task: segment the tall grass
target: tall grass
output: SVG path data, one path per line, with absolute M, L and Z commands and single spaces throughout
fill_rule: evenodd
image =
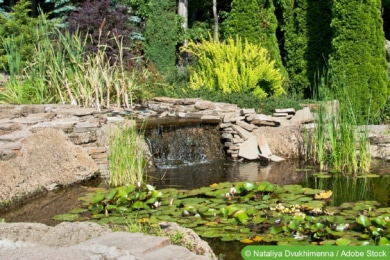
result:
M 330 88 L 328 84 L 328 79 L 321 78 L 317 87 L 317 98 L 320 99 L 316 113 L 314 132 L 306 131 L 306 135 L 311 134 L 312 136 L 304 139 L 311 141 L 306 144 L 308 159 L 318 163 L 321 171 L 327 170 L 330 168 L 349 174 L 354 173 L 366 173 L 370 170 L 371 160 L 369 150 L 368 127 L 364 127 L 358 125 L 358 116 L 353 109 L 351 101 L 353 94 L 341 91 L 337 96 L 330 92 Z M 345 89 L 341 84 L 339 89 Z
M 112 129 L 110 136 L 109 155 L 109 159 L 110 177 L 108 181 L 109 185 L 113 187 L 129 184 L 143 183 L 145 179 L 146 166 L 147 162 L 145 155 L 145 142 L 143 138 L 143 133 L 134 126 L 119 125 L 117 129 Z
M 118 107 L 124 106 L 131 109 L 133 99 L 137 98 L 136 94 L 141 93 L 144 88 L 145 77 L 149 77 L 149 72 L 142 68 L 128 69 L 123 58 L 123 51 L 116 57 L 107 57 L 107 50 L 111 47 L 98 42 L 94 43 L 98 47 L 96 52 L 86 52 L 86 42 L 92 40 L 87 37 L 83 38 L 79 32 L 71 34 L 67 31 L 63 32 L 53 26 L 52 22 L 47 20 L 43 14 L 38 19 L 37 33 L 38 37 L 33 59 L 26 68 L 22 68 L 22 74 L 17 77 L 6 87 L 5 94 L 0 97 L 0 102 L 7 103 L 28 103 L 31 96 L 41 97 L 40 103 L 52 102 L 56 103 L 80 105 L 86 107 L 94 107 L 99 110 L 103 107 L 108 107 L 114 104 Z M 121 38 L 116 36 L 112 35 L 116 42 L 115 48 L 124 49 Z M 17 57 L 15 53 L 14 58 L 9 60 L 10 68 L 18 66 Z M 10 52 L 17 49 L 12 38 L 8 43 Z M 30 96 L 23 95 L 25 87 L 29 88 Z

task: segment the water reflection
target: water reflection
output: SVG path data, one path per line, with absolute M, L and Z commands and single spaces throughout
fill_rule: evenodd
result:
M 207 186 L 213 183 L 223 182 L 227 181 L 231 182 L 244 181 L 267 181 L 281 185 L 302 183 L 308 176 L 307 171 L 298 171 L 302 165 L 297 161 L 285 161 L 277 163 L 243 162 L 235 162 L 228 160 L 220 160 L 214 162 L 189 166 L 182 166 L 175 168 L 165 169 L 161 169 L 149 174 L 151 184 L 159 188 L 173 187 L 180 189 L 192 189 Z
M 316 171 L 313 167 L 308 166 L 301 162 L 292 160 L 288 160 L 276 163 L 244 162 L 235 162 L 227 160 L 221 160 L 210 163 L 166 169 L 159 169 L 153 173 L 149 173 L 149 182 L 160 189 L 165 188 L 170 188 L 185 189 L 189 190 L 220 182 L 255 181 L 255 182 L 266 181 L 280 185 L 297 184 L 307 187 L 324 190 L 332 190 L 334 195 L 330 205 L 339 205 L 344 202 L 351 202 L 363 200 L 376 200 L 384 207 L 390 206 L 390 176 L 388 172 L 389 165 L 383 164 L 372 170 L 380 176 L 373 178 L 356 178 L 351 176 L 337 175 L 329 175 L 331 178 L 325 178 L 313 176 Z

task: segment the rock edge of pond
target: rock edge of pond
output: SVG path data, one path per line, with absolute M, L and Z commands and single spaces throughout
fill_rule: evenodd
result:
M 114 232 L 103 226 L 89 222 L 81 222 L 65 223 L 65 222 L 53 227 L 38 223 L 0 223 L 0 251 L 1 259 L 90 259 L 119 259 L 124 260 L 141 259 L 145 260 L 150 259 L 191 259 L 195 260 L 210 259 L 217 259 L 208 244 L 200 239 L 192 230 L 180 227 L 175 223 L 162 223 L 161 225 L 163 234 L 169 235 L 179 232 L 183 235 L 183 240 L 186 245 L 191 247 L 191 251 L 182 246 L 172 245 L 169 237 L 164 237 L 145 235 L 140 233 L 118 232 Z

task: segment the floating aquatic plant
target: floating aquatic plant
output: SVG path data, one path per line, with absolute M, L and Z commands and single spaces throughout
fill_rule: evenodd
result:
M 364 244 L 375 245 L 390 244 L 390 208 L 378 208 L 379 203 L 372 201 L 363 201 L 351 203 L 344 203 L 337 207 L 328 205 L 333 194 L 331 190 L 325 191 L 316 189 L 306 188 L 299 185 L 289 185 L 281 186 L 264 181 L 259 183 L 252 182 L 220 183 L 189 191 L 170 189 L 156 190 L 152 185 L 129 185 L 107 190 L 99 189 L 80 198 L 84 203 L 86 209 L 75 209 L 68 214 L 58 215 L 55 219 L 65 221 L 74 221 L 87 220 L 110 225 L 122 225 L 127 223 L 131 220 L 138 219 L 139 223 L 155 225 L 163 221 L 174 221 L 181 225 L 192 229 L 204 238 L 216 238 L 222 241 L 240 241 L 244 243 L 271 244 L 305 244 L 360 245 Z

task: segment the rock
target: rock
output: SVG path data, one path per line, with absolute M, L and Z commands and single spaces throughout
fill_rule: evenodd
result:
M 198 100 L 195 104 L 195 108 L 201 110 L 212 110 L 216 108 L 216 105 L 214 103 L 210 101 Z
M 184 247 L 172 245 L 170 239 L 166 237 L 148 236 L 140 233 L 114 232 L 95 223 L 83 222 L 77 222 L 73 223 L 62 223 L 54 227 L 50 227 L 43 224 L 31 223 L 0 223 L 0 259 L 30 259 L 34 260 L 43 259 L 57 259 L 61 260 L 76 259 L 105 259 L 132 260 L 141 259 L 145 260 L 152 259 L 162 259 L 166 260 L 175 259 L 192 259 L 196 260 L 217 259 L 195 254 Z M 206 242 L 195 240 L 200 245 Z M 214 255 L 211 250 L 210 256 Z
M 275 113 L 287 113 L 288 115 L 292 114 L 290 115 L 294 115 L 296 112 L 294 108 L 288 108 L 284 109 L 275 109 Z
M 248 160 L 254 160 L 259 158 L 259 154 L 256 136 L 252 134 L 251 135 L 250 137 L 249 137 L 240 145 L 239 156 Z
M 210 259 L 217 259 L 217 258 L 208 243 L 203 240 L 191 229 L 186 228 L 182 227 L 176 223 L 172 222 L 160 222 L 159 225 L 161 229 L 163 235 L 168 236 L 176 235 L 178 233 L 182 234 L 183 237 L 181 241 L 181 245 L 185 247 L 190 247 L 191 251 L 196 253 L 197 255 L 201 255 L 206 256 Z
M 314 117 L 312 113 L 311 112 L 309 107 L 304 107 L 303 109 L 296 111 L 296 112 L 295 116 L 292 117 L 290 121 L 294 123 L 299 124 L 309 123 L 314 121 Z
M 236 124 L 246 130 L 250 132 L 252 132 L 255 126 L 252 124 L 247 123 L 243 121 L 236 121 Z
M 53 185 L 67 185 L 89 179 L 97 173 L 99 168 L 94 160 L 80 147 L 75 145 L 67 139 L 66 135 L 62 131 L 53 129 L 45 129 L 25 138 L 22 142 L 22 146 L 21 150 L 22 156 L 18 156 L 8 161 L 0 161 L 0 178 L 1 182 L 0 197 L 0 202 L 19 199 L 22 194 L 25 196 L 43 188 Z
M 256 129 L 253 133 L 256 137 L 257 143 L 260 150 L 260 152 L 261 156 L 266 158 L 269 159 L 269 158 L 272 154 L 272 153 L 269 147 L 266 139 L 264 135 L 261 131 L 262 130 Z
M 241 127 L 237 125 L 232 125 L 233 130 L 234 130 L 245 140 L 252 136 L 254 135 Z

